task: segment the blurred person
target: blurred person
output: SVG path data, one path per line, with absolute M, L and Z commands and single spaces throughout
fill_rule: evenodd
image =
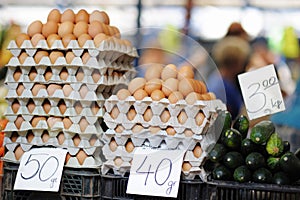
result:
M 238 36 L 226 36 L 226 37 L 218 41 L 214 46 L 212 50 L 212 56 L 218 67 L 208 78 L 207 83 L 208 90 L 215 93 L 216 97 L 222 100 L 227 106 L 228 111 L 231 113 L 233 120 L 239 115 L 244 104 L 240 88 L 238 82 L 237 75 L 241 73 L 245 72 L 245 68 L 247 64 L 251 50 L 249 43 L 244 39 Z
M 241 23 L 237 22 L 233 22 L 233 24 L 232 22 L 228 28 L 227 33 L 226 32 L 225 37 L 232 36 L 236 36 L 241 38 L 247 41 L 250 41 L 250 37 L 243 27 L 242 27 Z

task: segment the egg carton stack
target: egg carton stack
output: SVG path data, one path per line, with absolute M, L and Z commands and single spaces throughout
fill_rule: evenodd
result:
M 24 152 L 36 147 L 51 146 L 68 150 L 65 166 L 79 168 L 99 168 L 102 163 L 101 154 L 103 144 L 100 139 L 105 127 L 103 120 L 105 110 L 104 105 L 105 99 L 109 97 L 115 88 L 121 85 L 127 85 L 129 80 L 135 75 L 135 71 L 131 63 L 137 55 L 135 48 L 130 45 L 128 41 L 123 40 L 119 37 L 108 36 L 100 32 L 101 41 L 95 37 L 88 37 L 84 42 L 79 38 L 70 40 L 67 44 L 63 39 L 57 39 L 50 42 L 47 38 L 42 38 L 38 41 L 31 40 L 35 37 L 28 34 L 20 34 L 15 41 L 11 41 L 8 47 L 13 56 L 7 65 L 8 70 L 5 82 L 9 90 L 6 98 L 9 105 L 7 109 L 6 116 L 9 121 L 6 127 L 5 147 L 7 151 L 4 157 L 6 161 L 18 163 Z
M 193 80 L 193 76 L 183 78 L 178 76 L 187 76 L 181 71 L 184 69 L 189 70 L 193 75 L 191 67 L 184 67 L 177 71 L 177 67 L 173 65 L 166 65 L 156 77 L 147 77 L 151 68 L 146 71 L 145 78 L 135 78 L 129 83 L 128 88 L 119 90 L 117 94 L 112 96 L 105 101 L 105 106 L 106 112 L 104 116 L 104 120 L 109 129 L 103 134 L 103 140 L 105 144 L 103 148 L 103 153 L 107 160 L 102 166 L 102 172 L 107 173 L 112 171 L 116 174 L 123 175 L 130 170 L 131 163 L 135 147 L 146 147 L 171 150 L 180 149 L 186 151 L 182 168 L 182 176 L 186 179 L 193 179 L 197 176 L 206 181 L 207 174 L 203 169 L 203 164 L 208 153 L 215 144 L 220 133 L 215 130 L 214 123 L 218 116 L 219 112 L 226 110 L 225 104 L 219 100 L 215 98 L 214 94 L 207 92 L 206 87 L 202 81 Z M 163 74 L 173 74 L 168 72 L 169 68 L 176 71 L 176 76 L 164 78 Z M 185 81 L 187 80 L 194 83 L 195 87 Z M 156 66 L 154 70 L 160 71 Z

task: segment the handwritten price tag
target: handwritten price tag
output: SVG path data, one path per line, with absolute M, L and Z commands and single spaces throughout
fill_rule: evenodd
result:
M 57 192 L 59 189 L 65 158 L 67 150 L 55 148 L 35 148 L 23 154 L 18 170 L 14 187 L 14 190 L 27 190 L 46 191 L 50 191 Z
M 182 166 L 183 158 L 185 152 L 182 150 L 163 150 L 144 148 L 136 148 L 134 155 L 127 187 L 127 193 L 134 194 L 154 196 L 171 197 L 177 197 Z
M 264 67 L 263 67 L 256 70 L 241 74 L 238 77 L 247 112 L 250 120 L 285 110 L 285 107 L 280 88 L 278 79 L 275 70 L 274 65 L 269 65 Z

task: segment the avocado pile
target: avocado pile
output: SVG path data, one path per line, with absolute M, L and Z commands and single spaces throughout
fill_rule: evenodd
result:
M 241 114 L 233 123 L 230 112 L 225 112 L 224 116 L 225 120 L 221 135 L 218 141 L 214 147 L 209 153 L 208 158 L 204 165 L 205 169 L 212 172 L 212 178 L 216 180 L 221 180 L 243 182 L 268 183 L 283 185 L 290 185 L 300 179 L 300 162 L 299 157 L 300 153 L 290 151 L 290 143 L 287 141 L 283 141 L 276 131 L 273 123 L 267 120 L 261 121 L 254 125 L 249 132 L 249 121 L 247 117 Z

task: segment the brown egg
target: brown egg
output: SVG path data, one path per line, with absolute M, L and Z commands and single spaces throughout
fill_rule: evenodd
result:
M 68 72 L 66 68 L 64 67 L 61 71 L 59 75 L 61 80 L 62 80 L 66 81 L 68 77 Z
M 94 115 L 98 115 L 96 114 L 98 113 L 100 108 L 97 103 L 93 103 L 91 106 L 91 110 Z
M 178 75 L 177 75 L 179 80 L 183 79 L 184 78 L 189 78 L 194 79 L 194 70 L 192 66 L 184 66 L 180 67 L 178 71 Z
M 121 133 L 126 129 L 121 125 L 117 125 L 116 129 L 115 127 L 115 132 L 117 133 Z
M 37 84 L 33 84 L 35 85 L 31 88 L 32 95 L 35 96 L 36 96 L 41 89 L 46 89 L 46 86 L 45 85 L 36 83 Z
M 63 144 L 65 140 L 65 136 L 63 132 L 61 132 L 57 135 L 57 139 L 60 146 L 61 145 Z
M 108 35 L 112 37 L 114 37 L 114 30 L 111 26 L 107 26 L 107 29 L 108 33 L 105 33 Z M 125 43 L 124 42 L 124 44 L 125 44 Z
M 169 111 L 166 109 L 161 113 L 160 117 L 162 122 L 165 123 L 169 120 L 171 116 Z
M 16 90 L 17 95 L 20 96 L 21 96 L 23 92 L 25 89 L 24 85 L 22 83 L 20 84 L 19 84 Z
M 18 100 L 14 100 L 14 101 L 11 106 L 12 110 L 15 114 L 17 113 L 20 107 L 20 102 L 19 104 Z
M 162 99 L 166 97 L 165 96 L 164 93 L 160 90 L 154 90 L 151 94 L 151 96 L 149 96 L 153 99 L 151 100 L 158 101 Z
M 103 32 L 106 36 L 111 37 L 110 35 L 110 29 L 112 29 L 111 31 L 114 31 L 112 28 L 111 26 L 104 24 L 106 23 L 101 23 L 102 28 Z
M 195 134 L 191 131 L 193 130 L 187 129 L 184 131 L 184 135 L 187 137 L 191 137 Z
M 88 33 L 93 39 L 97 34 L 101 33 L 104 33 L 103 27 L 101 22 L 97 21 L 94 21 L 90 23 L 88 27 Z
M 27 105 L 26 106 L 29 112 L 32 113 L 34 110 L 36 106 L 35 105 L 35 104 L 32 99 L 27 103 Z
M 178 102 L 178 101 L 183 99 L 183 94 L 182 96 L 181 92 L 177 91 L 173 91 L 169 96 L 168 99 L 171 104 L 174 104 Z
M 46 121 L 46 117 L 40 116 L 34 116 L 31 121 L 31 123 L 32 127 L 36 127 L 39 121 L 44 121 L 42 120 Z
M 71 64 L 72 60 L 75 58 L 75 54 L 71 51 L 68 51 L 66 54 L 65 58 L 67 63 L 70 64 Z
M 161 73 L 161 79 L 165 81 L 166 80 L 170 78 L 177 78 L 177 67 L 173 64 L 169 64 L 167 65 L 163 68 L 163 69 Z
M 106 24 L 109 25 L 110 22 L 109 17 L 106 12 L 102 11 L 94 10 L 90 15 L 89 17 L 89 21 L 90 23 L 94 21 L 98 21 Z
M 177 118 L 179 123 L 182 124 L 183 124 L 187 121 L 188 117 L 185 111 L 184 110 L 180 112 Z
M 138 124 L 137 124 L 133 126 L 131 130 L 132 130 L 133 133 L 139 133 L 144 129 L 142 125 Z
M 23 148 L 22 150 L 21 146 L 17 146 L 15 150 L 14 151 L 15 156 L 16 160 L 20 160 L 21 158 L 24 153 Z
M 41 34 L 42 33 L 42 29 L 43 25 L 41 21 L 39 20 L 35 20 L 37 21 L 33 21 L 28 27 L 27 30 L 27 34 L 31 37 L 36 34 L 39 33 Z
M 112 36 L 120 39 L 121 37 L 121 36 L 120 32 L 118 28 L 114 26 L 111 26 L 111 28 L 113 31 L 113 35 Z M 132 45 L 128 45 L 126 46 L 130 46 Z
M 65 97 L 69 97 L 70 95 L 73 90 L 73 89 L 70 85 L 66 84 L 65 84 L 62 89 L 65 96 Z
M 89 51 L 88 53 L 87 51 L 83 53 L 81 57 L 83 63 L 86 64 L 89 60 L 91 57 L 89 53 Z
M 11 137 L 10 135 L 10 139 L 13 143 L 14 141 L 15 143 L 18 138 L 19 137 L 18 132 L 14 132 L 16 131 L 12 132 Z
M 182 170 L 186 172 L 190 171 L 191 167 L 192 168 L 191 164 L 187 161 L 184 161 L 182 166 Z
M 201 126 L 205 118 L 205 116 L 203 112 L 199 112 L 196 116 L 195 118 L 196 122 L 196 125 Z
M 81 113 L 83 109 L 83 108 L 80 102 L 76 102 L 74 105 L 75 110 L 77 114 L 81 114 Z
M 64 126 L 65 129 L 69 129 L 71 127 L 72 123 L 72 121 L 68 118 L 63 118 L 63 122 Z
M 25 52 L 21 52 L 21 53 L 18 58 L 21 65 L 22 64 L 23 64 L 28 56 L 29 55 Z
M 46 114 L 48 114 L 51 108 L 51 105 L 49 100 L 47 99 L 46 98 L 42 104 L 44 110 Z
M 165 95 L 167 97 L 173 92 L 178 90 L 178 85 L 179 81 L 177 79 L 173 78 L 170 78 L 166 79 L 164 82 L 163 80 L 162 87 L 162 91 Z
M 49 53 L 46 51 L 42 50 L 38 50 L 34 56 L 35 63 L 38 64 L 43 57 L 48 56 L 49 56 Z
M 185 98 L 185 102 L 186 100 L 187 104 L 192 105 L 196 103 L 196 101 L 201 99 L 201 95 L 199 93 L 195 92 L 193 92 L 189 93 Z
M 160 79 L 160 78 L 162 71 L 165 68 L 161 65 L 157 64 L 152 64 L 154 65 L 149 66 L 146 71 L 145 74 L 145 79 L 148 81 L 152 79 Z
M 20 68 L 18 67 L 17 67 L 13 74 L 13 77 L 15 81 L 18 81 L 20 78 L 22 74 L 22 72 Z
M 50 117 L 47 119 L 47 123 L 50 128 L 51 128 L 58 122 L 62 122 L 62 119 L 59 117 Z
M 132 46 L 130 41 L 126 39 L 122 39 L 122 42 L 127 46 Z
M 62 42 L 64 46 L 64 47 L 68 47 L 69 43 L 71 42 L 69 41 L 76 40 L 76 37 L 72 34 L 74 33 L 67 33 L 69 34 L 65 34 L 62 38 Z
M 151 93 L 155 90 L 161 90 L 162 86 L 162 82 L 161 79 L 155 78 L 153 79 L 152 79 L 146 82 L 144 89 L 145 89 L 145 91 L 149 94 L 147 95 L 151 95 Z
M 29 74 L 28 74 L 30 81 L 34 81 L 37 75 L 37 71 L 35 67 L 32 67 L 30 70 Z
M 97 141 L 98 141 L 98 137 L 96 135 L 92 135 L 90 139 L 89 140 L 90 146 L 94 146 Z
M 42 40 L 45 40 L 45 37 L 40 33 L 36 33 L 36 34 L 32 36 L 31 41 L 31 42 L 34 47 L 37 46 L 38 42 Z
M 79 151 L 76 156 L 77 159 L 80 165 L 84 165 L 83 164 L 85 160 L 88 156 L 82 149 L 80 150 Z
M 66 154 L 65 163 L 66 165 L 71 157 L 72 157 L 69 152 Z
M 77 134 L 72 138 L 74 146 L 76 146 L 76 147 L 80 144 L 81 140 L 80 136 Z
M 150 125 L 149 130 L 151 134 L 156 134 L 157 133 L 162 129 L 158 126 L 151 126 Z
M 84 116 L 82 119 L 81 117 L 81 121 L 80 119 L 79 124 L 81 132 L 84 132 L 89 125 L 89 123 Z
M 32 141 L 34 137 L 34 133 L 33 135 L 32 131 L 28 131 L 27 135 L 26 136 L 27 142 L 30 144 Z
M 47 43 L 49 47 L 53 47 L 52 46 L 56 40 L 61 40 L 61 37 L 55 33 L 54 34 L 50 34 L 47 38 Z M 52 53 L 51 51 L 50 55 Z
M 119 167 L 120 166 L 124 163 L 123 162 L 122 158 L 118 157 L 117 156 L 114 160 L 114 162 L 115 166 Z
M 62 38 L 66 36 L 68 34 L 72 34 L 73 32 L 74 25 L 73 22 L 68 21 L 64 21 L 66 22 L 61 23 L 58 28 L 58 35 Z
M 119 107 L 114 106 L 110 113 L 110 117 L 111 115 L 112 119 L 116 119 L 120 113 L 119 109 L 117 108 Z
M 200 84 L 202 86 L 201 89 L 202 90 L 198 92 L 202 94 L 208 93 L 207 92 L 207 87 L 203 81 L 197 81 L 199 86 L 198 88 L 200 88 Z
M 67 108 L 67 107 L 64 101 L 60 101 L 58 104 L 59 109 L 61 114 L 64 114 L 66 112 Z
M 132 79 L 128 85 L 128 89 L 132 95 L 136 90 L 140 89 L 143 89 L 146 83 L 146 80 L 144 78 L 138 77 L 133 79 Z
M 148 96 L 148 95 L 146 91 L 142 89 L 139 89 L 135 91 L 133 95 L 133 97 L 137 100 L 141 100 Z
M 176 133 L 175 129 L 174 128 L 169 126 L 170 127 L 167 127 L 166 131 L 168 135 L 174 136 Z
M 42 136 L 42 140 L 44 143 L 48 142 L 48 141 L 50 138 L 49 133 L 47 131 L 43 133 Z
M 128 90 L 124 88 L 122 89 L 121 89 L 116 93 L 118 94 L 116 94 L 119 100 L 124 100 L 131 95 L 129 91 L 130 90 Z
M 82 85 L 79 90 L 79 93 L 82 99 L 84 99 L 89 91 L 88 87 L 86 85 Z
M 216 99 L 216 95 L 212 92 L 211 92 L 206 93 L 210 96 L 210 100 L 215 100 Z
M 130 108 L 128 112 L 127 111 L 127 116 L 128 120 L 132 121 L 135 117 L 137 113 L 136 112 L 134 108 Z
M 151 109 L 152 108 L 147 108 L 143 115 L 144 120 L 147 122 L 148 122 L 152 119 L 153 113 Z
M 18 47 L 21 47 L 22 43 L 23 45 L 24 40 L 30 40 L 29 34 L 28 36 L 26 33 L 20 33 L 16 38 L 15 40 Z
M 108 39 L 108 36 L 103 33 L 98 33 L 94 38 L 94 45 L 97 47 L 99 47 L 102 42 L 103 41 Z
M 66 22 L 64 21 L 69 21 L 73 23 L 75 23 L 75 14 L 73 10 L 69 9 L 65 10 L 61 15 L 61 20 L 60 18 L 61 23 Z
M 54 64 L 59 57 L 64 57 L 64 56 L 63 52 L 59 51 L 51 51 L 50 55 L 49 56 L 51 63 Z
M 115 140 L 116 139 L 112 138 L 109 144 L 109 147 L 112 152 L 113 152 L 117 150 L 118 145 Z
M 130 153 L 134 150 L 135 147 L 131 140 L 129 142 L 128 140 L 125 146 L 126 151 Z
M 78 38 L 78 43 L 80 47 L 83 47 L 86 42 L 86 41 L 91 40 L 92 40 L 91 36 L 89 34 L 85 33 L 83 34 L 81 34 Z
M 101 76 L 100 71 L 98 69 L 94 69 L 91 75 L 92 75 L 92 80 L 93 78 L 94 83 L 96 83 L 100 80 Z
M 15 125 L 17 129 L 20 129 L 21 126 L 24 121 L 25 121 L 23 117 L 22 116 L 18 116 L 14 122 Z
M 48 81 L 51 79 L 53 74 L 51 69 L 52 68 L 48 67 L 45 72 L 44 75 L 45 80 Z
M 80 21 L 76 23 L 74 27 L 73 32 L 74 36 L 78 38 L 83 34 L 87 34 L 88 32 L 88 27 L 89 27 L 87 23 L 88 22 Z
M 89 14 L 86 10 L 82 9 L 78 11 L 75 17 L 75 21 L 76 23 L 80 21 L 85 21 L 83 22 L 89 23 Z
M 198 158 L 202 155 L 202 151 L 203 152 L 201 147 L 199 143 L 198 146 L 197 144 L 193 150 L 193 153 L 196 158 Z
M 47 37 L 52 34 L 57 34 L 58 30 L 58 23 L 57 23 L 53 21 L 48 21 L 47 23 L 43 24 L 42 33 L 45 37 L 45 38 L 49 38 Z
M 183 78 L 185 79 L 180 80 L 178 86 L 178 91 L 181 92 L 184 97 L 186 97 L 189 93 L 194 92 L 194 81 L 193 79 L 189 79 Z
M 61 14 L 59 10 L 57 9 L 52 9 L 49 13 L 47 19 L 47 21 L 53 21 L 57 23 L 58 23 L 60 22 Z

